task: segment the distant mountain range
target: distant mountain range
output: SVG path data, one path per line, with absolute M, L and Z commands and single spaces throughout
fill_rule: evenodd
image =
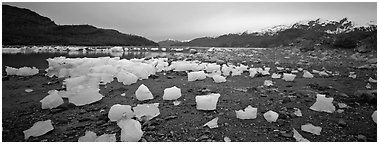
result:
M 40 15 L 30 10 L 6 5 L 2 5 L 2 25 L 3 35 L 2 41 L 3 45 L 89 45 L 87 46 L 94 45 L 99 46 L 110 45 L 108 46 L 119 45 L 127 46 L 131 45 L 138 46 L 158 46 L 158 44 L 143 37 L 129 34 L 124 34 L 112 29 L 103 29 L 88 25 L 58 25 L 48 18 Z

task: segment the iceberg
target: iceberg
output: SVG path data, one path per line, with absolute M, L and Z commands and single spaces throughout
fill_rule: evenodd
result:
M 218 99 L 220 96 L 220 94 L 208 94 L 210 95 L 205 95 L 197 96 L 195 97 L 197 106 L 198 111 L 199 110 L 215 110 L 216 108 L 217 103 Z
M 175 85 L 174 87 L 168 88 L 167 87 L 164 91 L 163 100 L 175 100 L 181 97 L 181 89 L 176 87 Z
M 265 113 L 263 114 L 265 115 L 263 115 L 266 120 L 271 123 L 272 122 L 276 122 L 277 118 L 278 120 L 279 114 L 271 110 Z
M 152 94 L 148 88 L 149 87 L 147 87 L 143 84 L 141 84 L 138 89 L 137 89 L 135 93 L 136 97 L 139 101 L 142 101 L 152 99 L 154 98 Z
M 48 93 L 50 94 L 44 98 L 40 101 L 42 104 L 42 109 L 50 109 L 55 108 L 59 106 L 64 103 L 64 102 L 61 96 L 59 95 L 57 90 L 54 90 Z
M 77 106 L 81 106 L 93 103 L 98 101 L 102 99 L 103 97 L 104 96 L 99 93 L 99 89 L 89 88 L 88 89 L 78 92 L 76 96 L 72 96 L 68 97 L 70 103 L 72 103 Z
M 25 140 L 29 139 L 30 136 L 37 137 L 45 134 L 50 131 L 54 129 L 54 127 L 52 125 L 51 120 L 47 120 L 45 121 L 39 121 L 33 124 L 33 126 L 27 130 L 23 131 L 25 138 Z
M 226 82 L 226 78 L 222 76 L 218 75 L 216 75 L 212 76 L 212 77 L 215 82 L 215 83 L 219 83 Z
M 139 104 L 135 107 L 133 107 L 133 109 L 135 116 L 139 119 L 141 119 L 143 117 L 147 119 L 148 120 L 152 119 L 160 114 L 159 108 L 157 107 L 159 107 L 159 103 L 155 103 L 153 104 Z
M 217 117 L 215 118 L 203 125 L 203 126 L 207 126 L 212 129 L 213 128 L 217 128 L 218 126 L 217 122 L 219 118 Z
M 308 132 L 316 135 L 320 135 L 322 128 L 317 126 L 311 125 L 313 124 L 307 123 L 309 124 L 303 125 L 301 127 L 302 131 Z
M 132 73 L 125 71 L 121 71 L 116 75 L 118 82 L 121 82 L 125 85 L 130 85 L 136 83 L 138 79 L 138 77 Z
M 248 107 L 247 107 L 243 110 L 234 111 L 236 112 L 236 117 L 239 119 L 255 119 L 257 116 L 257 108 L 253 108 L 253 107 L 249 105 Z
M 120 119 L 117 124 L 121 129 L 121 141 L 126 142 L 138 142 L 141 138 L 143 134 L 143 132 L 141 128 L 141 124 L 137 121 L 133 119 Z
M 19 69 L 7 66 L 6 65 L 6 70 L 5 70 L 8 76 L 9 75 L 25 76 L 30 76 L 35 75 L 39 73 L 39 70 L 37 68 L 33 67 L 32 68 L 28 67 L 23 67 L 19 68 Z
M 332 113 L 335 111 L 335 106 L 331 103 L 333 102 L 333 98 L 326 98 L 326 95 L 318 94 L 317 95 L 316 102 L 309 108 L 315 111 L 319 111 L 323 112 Z
M 117 104 L 113 105 L 110 109 L 108 113 L 108 117 L 110 120 L 111 121 L 117 121 L 124 117 L 125 118 L 129 119 L 133 118 L 135 114 L 134 113 L 132 110 L 132 107 L 129 105 L 124 105 Z
M 202 80 L 206 78 L 206 76 L 204 72 L 205 71 L 200 71 L 196 72 L 192 72 L 188 73 L 188 81 L 191 81 Z

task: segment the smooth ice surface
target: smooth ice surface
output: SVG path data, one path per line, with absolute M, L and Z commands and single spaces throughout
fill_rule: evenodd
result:
M 42 104 L 42 109 L 50 109 L 55 108 L 64 103 L 64 102 L 61 96 L 59 95 L 57 90 L 52 90 L 54 91 L 51 91 L 49 95 L 44 98 L 40 101 Z
M 70 103 L 72 103 L 77 106 L 81 106 L 93 103 L 98 101 L 102 99 L 104 97 L 98 91 L 100 90 L 98 89 L 88 88 L 90 89 L 81 90 L 83 91 L 78 92 L 76 96 L 72 96 L 68 98 Z
M 333 102 L 333 98 L 326 98 L 326 95 L 318 94 L 317 95 L 316 102 L 309 108 L 315 111 L 325 112 L 329 113 L 333 113 L 335 111 L 335 107 L 332 102 Z
M 125 71 L 121 71 L 116 75 L 118 82 L 121 82 L 125 85 L 130 85 L 136 83 L 138 79 L 138 77 L 132 73 Z
M 25 140 L 29 139 L 30 136 L 37 137 L 45 134 L 50 131 L 54 129 L 53 124 L 52 126 L 51 120 L 47 120 L 45 121 L 39 121 L 33 124 L 33 126 L 27 130 L 23 131 L 25 138 Z
M 33 67 L 32 68 L 28 67 L 23 67 L 19 68 L 19 69 L 7 66 L 6 67 L 5 72 L 6 70 L 7 75 L 11 75 L 24 76 L 29 76 L 38 74 L 39 70 L 37 68 Z
M 205 75 L 204 71 L 200 71 L 196 72 L 192 72 L 188 73 L 188 81 L 191 81 L 202 80 L 206 78 L 206 73 Z
M 302 131 L 308 132 L 316 135 L 320 135 L 322 128 L 317 126 L 315 126 L 313 125 L 309 123 L 301 126 Z
M 311 142 L 309 140 L 304 138 L 297 130 L 293 128 L 293 139 L 294 137 L 296 141 L 299 142 Z
M 158 106 L 159 108 L 159 103 L 155 103 L 151 104 L 139 104 L 135 107 L 133 107 L 134 114 L 135 114 L 138 119 L 141 119 L 143 117 L 147 118 L 147 120 L 149 120 L 159 115 L 160 113 L 159 109 Z
M 220 94 L 208 94 L 210 95 L 205 95 L 197 96 L 195 97 L 197 106 L 197 110 L 215 110 L 217 105 L 218 98 L 220 97 Z
M 376 123 L 377 123 L 377 111 L 374 111 L 371 117 L 372 117 L 373 121 Z
M 212 77 L 215 83 L 219 83 L 226 82 L 226 77 L 224 77 L 219 75 L 216 75 L 212 76 Z
M 116 142 L 116 134 L 104 134 L 100 136 L 95 139 L 95 142 Z
M 170 88 L 166 88 L 164 91 L 163 100 L 175 100 L 181 97 L 181 89 L 176 87 L 177 86 L 174 86 Z
M 96 133 L 95 133 L 91 131 L 86 130 L 88 131 L 85 132 L 85 135 L 79 138 L 78 141 L 79 142 L 94 142 L 95 141 L 97 137 Z
M 141 128 L 141 124 L 137 121 L 133 119 L 121 119 L 117 124 L 121 129 L 121 141 L 126 142 L 138 142 L 141 138 L 143 134 L 143 132 Z
M 287 73 L 283 73 L 283 79 L 286 81 L 293 81 L 295 79 L 296 75 Z
M 274 79 L 278 79 L 281 78 L 281 74 L 279 74 L 273 73 L 271 77 Z
M 253 108 L 253 107 L 249 105 L 248 107 L 247 107 L 243 110 L 234 111 L 236 112 L 236 117 L 239 119 L 255 119 L 257 116 L 257 108 Z
M 272 123 L 270 122 L 276 122 L 277 118 L 278 120 L 279 114 L 271 110 L 263 114 L 264 117 L 268 122 Z
M 313 78 L 314 77 L 313 74 L 312 74 L 308 71 L 304 70 L 303 73 L 304 71 L 303 77 L 306 78 Z
M 213 128 L 217 128 L 218 126 L 218 124 L 217 123 L 219 118 L 217 117 L 213 119 L 205 124 L 203 125 L 206 126 L 207 126 L 212 129 Z
M 117 104 L 113 105 L 110 109 L 108 114 L 108 118 L 112 121 L 117 121 L 124 117 L 128 119 L 131 119 L 135 115 L 133 111 L 132 112 L 132 107 L 129 105 L 124 105 Z
M 149 87 L 147 87 L 143 84 L 141 84 L 138 89 L 137 89 L 135 93 L 136 97 L 139 101 L 142 101 L 152 99 L 154 98 L 152 94 L 148 88 Z

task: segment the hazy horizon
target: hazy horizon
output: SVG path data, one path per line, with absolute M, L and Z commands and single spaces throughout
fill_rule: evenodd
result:
M 29 9 L 41 15 L 49 18 L 59 25 L 65 25 L 88 24 L 96 27 L 108 29 L 114 29 L 123 33 L 139 35 L 157 42 L 168 39 L 183 40 L 190 40 L 196 38 L 209 36 L 211 37 L 229 33 L 238 33 L 248 30 L 249 32 L 258 31 L 262 29 L 279 25 L 288 25 L 299 21 L 308 20 L 314 20 L 318 18 L 330 20 L 339 20 L 345 17 L 359 25 L 365 25 L 371 21 L 377 23 L 377 2 L 336 2 L 332 3 L 326 2 L 312 2 L 308 3 L 290 2 L 267 2 L 211 3 L 207 2 L 195 3 L 155 2 L 144 3 L 130 2 L 93 2 L 89 3 L 81 2 L 2 2 L 5 4 Z

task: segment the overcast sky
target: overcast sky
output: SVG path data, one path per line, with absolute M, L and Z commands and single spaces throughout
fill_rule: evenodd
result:
M 228 33 L 237 33 L 249 30 L 249 32 L 258 31 L 265 28 L 283 24 L 287 25 L 304 20 L 314 20 L 318 18 L 333 20 L 338 20 L 347 17 L 359 25 L 363 25 L 371 21 L 377 22 L 377 4 L 372 2 L 370 3 L 327 3 L 296 3 L 292 2 L 282 3 L 273 2 L 269 3 L 224 3 L 129 3 L 71 3 L 67 2 L 39 3 L 2 3 L 33 10 L 43 16 L 48 17 L 60 25 L 73 24 L 89 24 L 97 27 L 115 29 L 123 33 L 134 34 L 142 36 L 157 42 L 165 39 L 188 40 L 200 37 L 209 36 L 216 36 Z

